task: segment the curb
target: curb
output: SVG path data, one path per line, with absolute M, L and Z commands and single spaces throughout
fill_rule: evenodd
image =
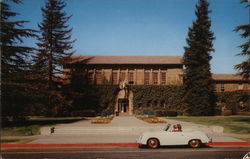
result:
M 65 148 L 82 147 L 136 147 L 140 146 L 136 143 L 80 143 L 78 144 L 1 144 L 1 147 L 4 148 Z M 250 147 L 250 142 L 211 142 L 213 143 L 208 143 L 204 145 L 211 146 L 232 146 L 245 146 Z
M 81 143 L 79 144 L 1 144 L 1 147 L 4 148 L 57 148 L 62 147 L 60 148 L 81 147 L 136 147 L 139 145 L 136 143 Z
M 250 146 L 250 142 L 214 142 L 210 143 L 205 144 L 208 146 Z

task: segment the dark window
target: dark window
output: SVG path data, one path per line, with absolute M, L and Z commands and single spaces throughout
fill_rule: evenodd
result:
M 102 82 L 102 75 L 100 71 L 99 71 L 97 72 L 96 73 L 96 84 L 101 84 Z
M 118 84 L 117 72 L 113 72 L 112 76 L 113 84 Z
M 134 73 L 133 72 L 129 72 L 128 76 L 128 80 L 129 84 L 134 84 Z
M 167 73 L 163 72 L 161 74 L 161 84 L 164 84 L 162 85 L 166 84 L 166 74 Z
M 221 86 L 221 91 L 224 92 L 225 88 L 224 87 L 224 83 L 222 83 Z
M 153 72 L 153 84 L 158 84 L 158 73 L 157 72 Z
M 125 72 L 121 72 L 121 81 L 124 81 L 125 79 L 126 73 Z
M 94 73 L 93 72 L 89 72 L 88 75 L 88 81 L 89 83 L 93 83 L 94 79 Z
M 145 85 L 149 85 L 149 72 L 145 72 L 144 77 L 144 83 Z

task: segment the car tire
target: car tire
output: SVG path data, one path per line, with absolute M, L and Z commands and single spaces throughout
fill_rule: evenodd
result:
M 198 139 L 193 139 L 189 141 L 188 144 L 190 147 L 195 148 L 199 148 L 201 145 L 201 141 Z
M 154 148 L 152 149 L 158 148 L 160 144 L 158 139 L 156 138 L 150 138 L 149 140 L 148 138 L 147 145 L 149 148 Z

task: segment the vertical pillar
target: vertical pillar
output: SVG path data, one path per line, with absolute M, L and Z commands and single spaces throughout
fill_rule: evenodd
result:
M 93 83 L 96 84 L 96 69 L 93 69 L 93 77 L 94 75 L 93 79 Z

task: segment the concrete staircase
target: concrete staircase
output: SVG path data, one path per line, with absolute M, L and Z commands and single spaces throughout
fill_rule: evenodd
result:
M 66 135 L 70 134 L 72 135 L 91 134 L 133 134 L 138 135 L 144 132 L 151 131 L 156 131 L 161 129 L 163 127 L 161 126 L 157 126 L 155 127 L 55 127 L 54 133 L 51 134 L 54 135 Z M 51 130 L 50 129 L 48 126 L 46 130 L 46 128 L 43 128 L 42 134 L 45 135 L 50 135 L 50 133 L 47 133 Z
M 51 128 L 53 127 L 44 127 L 40 130 L 42 135 L 71 135 L 92 134 L 135 134 L 137 135 L 147 131 L 157 131 L 163 128 L 166 124 L 150 124 L 143 121 L 139 120 L 133 116 L 129 115 L 129 113 L 124 113 L 119 116 L 117 116 L 108 124 L 91 124 L 91 121 L 83 121 L 70 124 L 66 124 L 58 125 L 54 127 L 54 131 L 55 132 L 51 133 Z

